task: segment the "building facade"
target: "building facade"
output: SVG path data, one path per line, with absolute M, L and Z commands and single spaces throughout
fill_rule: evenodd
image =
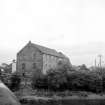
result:
M 64 61 L 65 59 L 65 61 L 68 60 L 66 56 L 61 53 L 58 53 L 56 50 L 44 47 L 30 42 L 28 44 L 17 53 L 17 72 L 25 74 L 23 73 L 25 73 L 29 74 L 35 72 L 33 73 L 39 74 L 37 73 L 42 74 L 46 74 L 47 71 L 52 68 L 56 67 L 57 63 L 62 60 Z
M 16 62 L 17 61 L 13 60 L 11 66 L 12 64 L 12 73 L 16 72 Z

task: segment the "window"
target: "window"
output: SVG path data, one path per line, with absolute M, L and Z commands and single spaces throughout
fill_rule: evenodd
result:
M 22 70 L 25 70 L 25 63 L 22 63 Z
M 33 69 L 37 68 L 36 67 L 36 63 L 33 63 Z
M 34 53 L 33 55 L 33 59 L 35 59 L 36 58 L 36 54 Z
M 22 75 L 25 76 L 25 63 L 22 63 Z
M 47 68 L 47 63 L 46 66 Z

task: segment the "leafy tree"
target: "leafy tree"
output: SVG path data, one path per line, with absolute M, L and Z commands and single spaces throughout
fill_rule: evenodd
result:
M 76 91 L 86 91 L 98 93 L 104 91 L 105 87 L 105 70 L 99 70 L 93 71 L 89 71 L 85 65 L 82 65 L 82 70 L 77 71 L 73 69 L 69 66 L 63 62 L 59 62 L 56 68 L 55 68 L 48 70 L 47 75 L 39 76 L 38 77 L 33 79 L 33 86 L 35 90 L 35 88 L 40 89 L 48 89 L 52 91 L 64 91 L 66 90 L 73 91 L 71 90 Z
M 83 64 L 79 66 L 79 70 L 89 70 L 85 64 Z
M 87 72 L 85 71 L 86 72 L 76 71 L 71 73 L 68 75 L 68 89 L 70 90 L 74 90 L 87 91 L 98 92 L 102 90 L 102 84 L 101 80 L 102 80 L 100 76 L 98 74 L 94 73 L 93 73 L 90 71 Z

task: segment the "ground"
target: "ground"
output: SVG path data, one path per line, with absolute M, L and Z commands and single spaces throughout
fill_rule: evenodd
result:
M 17 92 L 15 92 L 16 95 L 22 103 L 25 103 L 22 105 L 34 105 L 34 104 L 30 104 L 32 103 L 36 103 L 35 104 L 36 105 L 42 105 L 42 103 L 46 103 L 47 105 L 49 105 L 48 102 L 49 104 L 50 102 L 50 105 L 52 105 L 54 104 L 51 104 L 53 101 L 53 103 L 56 102 L 54 105 L 58 105 L 60 104 L 56 104 L 61 102 L 62 100 L 63 102 L 64 103 L 68 102 L 68 104 L 63 104 L 64 105 L 69 105 L 71 101 L 72 103 L 76 102 L 81 101 L 83 102 L 80 104 L 87 102 L 87 103 L 89 102 L 90 104 L 91 100 L 94 104 L 92 105 L 99 105 L 101 104 L 96 104 L 97 103 L 105 103 L 105 95 L 103 94 L 96 94 L 88 92 L 84 92 L 78 91 L 80 92 L 73 91 L 69 92 L 71 91 L 67 92 L 69 91 L 61 92 L 53 92 L 37 91 L 38 90 L 29 91 L 26 89 L 22 89 L 24 90 L 21 90 Z M 75 105 L 79 105 L 77 104 L 72 104 Z M 83 105 L 85 105 L 84 103 Z M 27 103 L 29 104 L 26 104 Z M 103 105 L 105 104 L 102 104 Z

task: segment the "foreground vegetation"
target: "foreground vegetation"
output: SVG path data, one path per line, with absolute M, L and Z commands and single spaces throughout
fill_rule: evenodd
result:
M 93 71 L 91 71 L 83 65 L 82 66 L 78 71 L 68 65 L 69 64 L 59 63 L 57 67 L 49 70 L 46 75 L 36 76 L 34 73 L 33 76 L 31 79 L 31 87 L 32 89 L 29 95 L 31 96 L 29 98 L 26 94 L 26 97 L 22 97 L 25 95 L 22 95 L 23 91 L 21 88 L 21 76 L 18 74 L 4 75 L 3 73 L 1 76 L 1 80 L 13 91 L 14 91 L 20 100 L 20 102 L 24 105 L 35 105 L 33 104 L 40 105 L 47 105 L 45 104 L 54 105 L 52 104 L 57 105 L 61 104 L 64 105 L 78 105 L 79 102 L 80 104 L 81 105 L 100 105 L 104 105 L 105 101 L 104 102 L 105 96 L 105 95 L 103 95 L 105 91 L 105 69 L 103 68 L 97 68 Z M 25 90 L 28 92 L 29 92 L 29 90 Z M 95 94 L 99 93 L 98 94 L 98 95 Z M 42 99 L 39 99 L 40 98 Z
M 63 64 L 58 65 L 57 68 L 52 69 L 48 71 L 46 75 L 36 78 L 37 77 L 33 76 L 32 81 L 32 85 L 33 89 L 39 89 L 53 91 L 67 91 L 65 90 L 72 91 L 84 91 L 96 93 L 100 93 L 105 92 L 105 69 L 101 68 L 95 68 L 97 69 L 93 71 L 87 70 L 89 69 L 83 70 L 81 70 L 77 71 L 67 65 L 62 63 Z
M 33 90 L 39 90 L 59 92 L 66 91 L 83 91 L 97 93 L 104 93 L 105 91 L 105 69 L 103 68 L 96 68 L 96 70 L 92 71 L 91 71 L 88 69 L 83 65 L 80 70 L 77 71 L 73 68 L 67 64 L 60 62 L 56 68 L 48 70 L 47 75 L 37 76 L 33 74 L 33 77 L 31 79 L 31 86 Z M 18 91 L 20 89 L 21 77 L 17 74 L 15 73 L 11 75 L 1 75 L 1 80 L 13 91 Z
M 79 69 L 81 70 L 76 70 L 72 67 L 67 64 L 66 64 L 62 62 L 58 63 L 57 67 L 49 70 L 48 71 L 46 75 L 38 76 L 37 76 L 33 74 L 33 77 L 31 79 L 31 86 L 33 90 L 40 90 L 57 92 L 70 91 L 83 91 L 97 93 L 104 93 L 105 91 L 105 69 L 103 68 L 96 68 L 96 70 L 92 71 L 91 71 L 84 65 Z M 13 91 L 18 91 L 20 88 L 21 79 L 20 75 L 16 74 L 8 75 L 1 75 L 1 80 Z

